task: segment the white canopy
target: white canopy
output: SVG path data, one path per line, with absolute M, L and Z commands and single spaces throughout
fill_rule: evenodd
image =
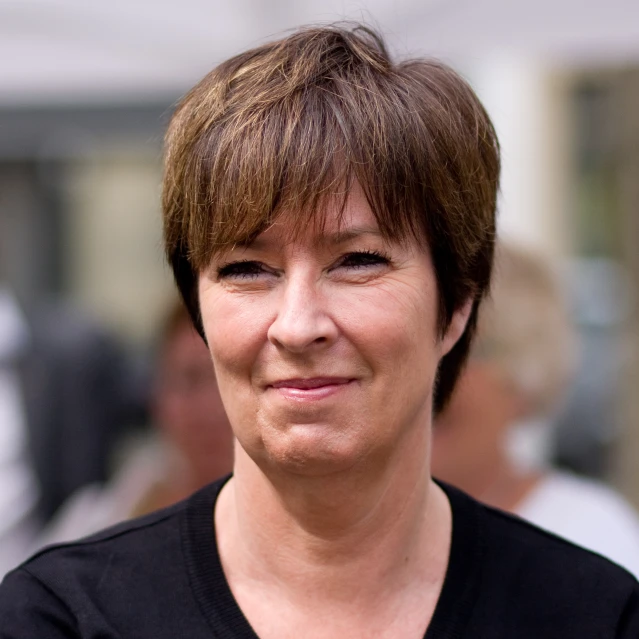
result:
M 235 0 L 228 2 L 209 0 L 0 0 L 0 104 L 141 101 L 180 93 L 223 58 L 301 24 L 351 19 L 370 23 L 381 29 L 397 52 L 434 53 L 454 63 L 467 64 L 498 52 L 552 59 L 553 64 L 567 65 L 622 63 L 639 60 L 639 0 L 393 0 Z

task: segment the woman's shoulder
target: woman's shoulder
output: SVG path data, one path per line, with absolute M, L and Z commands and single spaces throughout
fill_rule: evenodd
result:
M 515 516 L 481 504 L 453 488 L 445 487 L 453 510 L 453 545 L 471 548 L 474 556 L 465 558 L 467 562 L 474 563 L 475 594 L 473 619 L 489 618 L 501 627 L 503 633 L 495 636 L 517 636 L 516 628 L 529 627 L 533 633 L 525 636 L 543 636 L 547 639 L 577 637 L 639 637 L 639 584 L 629 572 L 601 556 L 580 547 Z M 614 634 L 624 624 L 631 624 L 635 634 Z M 451 565 L 456 550 L 451 549 Z M 515 634 L 508 635 L 509 627 Z
M 120 570 L 124 565 L 139 567 L 146 562 L 151 563 L 159 551 L 166 553 L 176 549 L 170 547 L 176 544 L 179 549 L 179 537 L 178 533 L 180 516 L 184 508 L 184 504 L 179 504 L 146 516 L 113 525 L 100 531 L 72 541 L 49 544 L 38 550 L 6 577 L 2 586 L 15 571 L 28 574 L 55 590 L 70 588 L 74 580 L 81 580 L 85 586 L 93 580 L 103 579 L 106 570 L 113 568 L 116 562 Z

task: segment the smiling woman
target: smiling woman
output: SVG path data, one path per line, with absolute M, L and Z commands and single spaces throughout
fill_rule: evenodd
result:
M 289 239 L 297 214 L 287 211 L 253 241 L 214 256 L 199 278 L 199 304 L 204 330 L 214 361 L 222 394 L 239 443 L 238 455 L 251 458 L 237 463 L 311 476 L 346 470 L 362 472 L 360 466 L 377 458 L 384 467 L 406 462 L 406 445 L 416 450 L 427 450 L 434 380 L 440 359 L 452 348 L 464 330 L 471 306 L 468 302 L 455 312 L 443 335 L 439 335 L 437 320 L 437 284 L 428 250 L 412 236 L 402 241 L 383 237 L 363 191 L 355 183 L 342 209 L 328 207 L 321 228 L 311 227 Z
M 401 638 L 635 639 L 639 634 L 639 585 L 628 573 L 599 557 L 477 502 L 430 477 L 431 422 L 450 396 L 471 344 L 479 305 L 490 283 L 500 154 L 492 125 L 473 92 L 455 72 L 434 61 L 391 62 L 379 36 L 364 27 L 306 29 L 231 59 L 217 67 L 186 96 L 175 113 L 168 132 L 163 204 L 166 253 L 191 316 L 208 346 L 236 442 L 233 475 L 202 490 L 178 506 L 66 546 L 45 550 L 11 574 L 0 590 L 3 637 L 92 637 L 269 639 L 358 637 Z

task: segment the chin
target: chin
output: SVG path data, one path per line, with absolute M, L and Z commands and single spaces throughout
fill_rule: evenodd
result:
M 334 432 L 322 432 L 321 427 L 313 426 L 298 426 L 293 428 L 283 437 L 281 433 L 270 442 L 268 438 L 264 438 L 261 459 L 268 467 L 284 472 L 312 477 L 349 471 L 358 465 L 365 456 L 361 444 Z

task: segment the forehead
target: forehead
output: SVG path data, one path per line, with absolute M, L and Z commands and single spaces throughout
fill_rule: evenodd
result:
M 304 211 L 290 210 L 282 212 L 268 228 L 242 245 L 257 249 L 273 245 L 280 246 L 293 243 L 320 245 L 344 243 L 362 236 L 382 236 L 378 222 L 362 190 L 358 187 L 351 190 L 346 198 L 340 201 L 336 199 L 327 202 L 325 206 L 309 219 Z

